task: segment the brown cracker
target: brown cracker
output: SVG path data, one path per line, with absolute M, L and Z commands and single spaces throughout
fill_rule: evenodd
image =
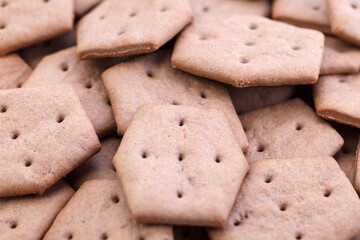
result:
M 27 79 L 31 73 L 32 72 L 30 67 L 16 54 L 11 54 L 11 55 L 0 57 L 0 90 L 15 88 L 21 87 L 22 85 Z
M 74 189 L 78 189 L 84 182 L 94 179 L 118 179 L 115 168 L 112 163 L 113 158 L 119 146 L 121 141 L 120 137 L 112 136 L 105 139 L 101 140 L 102 148 L 100 152 L 88 160 L 68 175 L 69 180 L 71 185 Z
M 59 182 L 49 189 L 42 195 L 35 195 L 16 197 L 0 198 L 0 239 L 5 240 L 36 240 L 41 239 L 50 226 L 57 215 L 74 193 L 74 191 L 70 186 L 63 182 Z
M 44 57 L 48 55 L 69 47 L 77 45 L 76 44 L 76 34 L 75 27 L 72 31 L 66 34 L 56 38 L 37 44 L 21 50 L 20 54 L 25 61 L 30 65 L 30 67 L 34 69 L 42 59 Z
M 0 8 L 0 55 L 4 55 L 8 53 L 31 45 L 40 42 L 56 37 L 72 30 L 74 14 L 73 12 L 74 6 L 73 0 L 18 0 L 6 1 L 2 0 Z
M 101 146 L 93 127 L 87 117 L 74 88 L 70 86 L 55 85 L 48 87 L 25 89 L 0 90 L 0 196 L 12 196 L 36 193 L 42 193 L 48 188 L 100 150 Z
M 295 90 L 295 86 L 287 86 L 265 87 L 259 87 L 237 88 L 229 85 L 228 87 L 231 98 L 237 113 L 239 114 L 268 106 L 286 101 L 293 95 Z
M 204 226 L 222 226 L 226 221 L 243 178 L 248 170 L 248 165 L 232 131 L 227 117 L 221 110 L 213 109 L 204 109 L 188 106 L 158 105 L 144 105 L 138 109 L 125 133 L 118 151 L 115 156 L 113 161 L 126 195 L 131 213 L 136 221 L 140 223 Z
M 174 67 L 187 72 L 233 85 L 238 87 L 253 86 L 270 86 L 283 85 L 312 84 L 317 81 L 323 52 L 324 40 L 323 34 L 315 30 L 303 29 L 255 15 L 241 15 L 237 16 L 209 16 L 198 19 L 181 33 L 177 39 L 172 57 L 172 63 Z
M 45 236 L 43 240 L 68 239 L 85 240 L 92 239 L 96 239 L 105 240 L 103 239 L 136 240 L 142 239 L 151 240 L 173 240 L 172 228 L 167 226 L 146 226 L 137 224 L 132 218 L 127 206 L 126 200 L 118 180 L 92 180 L 83 184 L 73 197 L 59 214 L 56 218 L 50 229 Z
M 314 158 L 270 159 L 252 163 L 248 174 L 243 183 L 236 202 L 226 225 L 221 229 L 209 229 L 210 240 L 227 240 L 244 239 L 260 240 L 269 239 L 309 239 L 328 240 L 351 239 L 360 233 L 360 211 L 359 198 L 350 183 L 333 158 L 329 157 L 318 157 Z
M 209 80 L 196 77 L 176 70 L 171 67 L 170 58 L 170 52 L 164 50 L 153 54 L 140 57 L 128 62 L 122 63 L 111 68 L 103 73 L 104 84 L 111 100 L 119 135 L 123 135 L 130 122 L 133 115 L 141 105 L 153 103 L 158 104 L 190 105 L 205 108 L 215 108 L 223 110 L 227 115 L 231 123 L 231 126 L 238 141 L 242 149 L 246 149 L 248 145 L 247 140 L 240 121 L 237 116 L 227 90 L 218 83 Z
M 93 8 L 101 2 L 103 0 L 74 0 L 75 8 L 75 13 L 77 17 L 81 17 L 82 16 Z
M 360 93 L 360 74 L 353 74 L 351 75 L 338 75 L 324 76 L 320 77 L 318 83 L 313 88 L 313 94 L 316 110 L 319 116 L 334 121 L 344 124 L 360 128 L 360 101 L 354 101 L 354 99 L 359 99 Z
M 269 16 L 270 12 L 270 3 L 266 0 L 251 0 L 253 1 L 245 0 L 190 0 L 190 4 L 196 18 L 207 15 L 222 14 L 251 14 L 265 16 Z
M 72 47 L 47 56 L 42 60 L 24 85 L 24 87 L 32 87 L 49 86 L 55 84 L 61 84 L 68 83 L 74 86 L 80 98 L 82 104 L 99 137 L 103 137 L 113 133 L 116 131 L 116 126 L 109 100 L 104 87 L 101 77 L 102 72 L 106 69 L 107 66 L 104 61 L 96 60 L 82 61 L 77 58 L 76 53 L 76 48 Z
M 355 167 L 354 185 L 355 190 L 360 194 L 360 139 L 358 144 L 356 152 Z
M 162 0 L 152 1 L 134 0 L 130 1 L 124 0 L 106 0 L 90 13 L 80 20 L 77 31 L 78 45 L 77 54 L 82 59 L 128 56 L 138 54 L 154 52 L 178 33 L 188 24 L 192 21 L 192 13 L 188 1 L 180 0 Z
M 315 112 L 309 106 L 299 99 L 294 99 L 286 102 L 240 115 L 240 118 L 244 125 L 249 142 L 249 147 L 245 155 L 247 159 L 250 163 L 254 161 L 272 158 L 286 158 L 305 157 L 328 156 L 333 156 L 342 146 L 344 142 L 341 136 L 326 122 L 317 116 Z
M 330 25 L 330 21 L 328 17 L 326 0 L 275 0 L 272 7 L 272 14 L 273 18 L 282 21 L 301 27 L 307 28 L 311 28 L 319 30 L 327 33 L 331 33 Z
M 360 31 L 359 27 L 360 15 L 359 16 L 360 10 L 360 0 L 327 0 L 328 11 L 331 24 L 332 33 L 346 40 L 355 44 L 360 45 Z
M 359 48 L 344 41 L 330 36 L 325 36 L 325 45 L 323 57 L 320 69 L 320 74 L 324 75 L 325 74 L 335 74 L 352 73 L 357 73 L 360 69 L 360 48 Z

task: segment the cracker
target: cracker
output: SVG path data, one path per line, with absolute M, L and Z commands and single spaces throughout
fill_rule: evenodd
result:
M 42 59 L 44 57 L 47 55 L 54 53 L 63 49 L 71 47 L 76 45 L 76 34 L 75 27 L 72 31 L 66 34 L 61 36 L 29 47 L 21 50 L 20 54 L 25 61 L 30 65 L 30 67 L 34 69 Z
M 255 0 L 251 1 L 245 0 L 190 0 L 190 4 L 196 18 L 207 15 L 222 14 L 227 14 L 225 15 L 234 14 L 251 14 L 265 16 L 269 16 L 270 12 L 270 3 L 265 0 Z
M 239 239 L 239 235 L 243 239 L 325 239 L 330 240 L 351 239 L 360 233 L 360 213 L 359 198 L 350 183 L 333 158 L 329 157 L 317 157 L 315 158 L 271 159 L 255 162 L 250 165 L 250 171 L 243 183 L 236 202 L 226 225 L 221 229 L 212 229 L 208 231 L 211 240 L 232 240 Z
M 355 170 L 354 183 L 354 187 L 356 191 L 360 194 L 360 141 L 359 139 L 359 143 L 357 147 L 355 163 Z
M 360 31 L 358 23 L 360 20 L 359 12 L 360 10 L 360 1 L 356 0 L 352 1 L 348 0 L 327 0 L 328 6 L 328 12 L 331 24 L 332 33 L 346 40 L 355 44 L 360 45 Z
M 248 170 L 248 165 L 232 131 L 227 117 L 221 110 L 213 109 L 204 109 L 188 106 L 156 105 L 145 105 L 139 108 L 125 134 L 113 161 L 126 195 L 131 213 L 138 223 L 201 226 L 222 226 L 225 222 L 230 211 L 243 178 Z
M 178 226 L 174 226 L 174 240 L 209 240 L 209 239 L 206 232 L 204 228 L 198 227 Z
M 360 93 L 360 74 L 353 74 L 351 75 L 338 75 L 324 76 L 320 77 L 318 83 L 313 88 L 313 94 L 316 110 L 319 116 L 329 120 L 336 121 L 336 122 L 360 128 L 360 102 L 353 99 L 359 99 Z
M 325 46 L 324 51 L 323 58 L 320 69 L 320 74 L 324 75 L 325 74 L 333 74 L 354 73 L 359 72 L 360 68 L 360 48 L 357 47 L 337 38 L 329 36 L 325 36 Z
M 79 22 L 77 31 L 78 43 L 77 53 L 81 59 L 85 59 L 109 57 L 117 57 L 154 52 L 178 33 L 188 24 L 192 21 L 192 12 L 188 1 L 180 0 L 162 0 L 152 1 L 134 0 L 130 1 L 124 0 L 106 0 L 90 13 L 83 17 Z
M 245 155 L 247 159 L 250 163 L 254 161 L 272 158 L 290 158 L 305 157 L 328 156 L 333 156 L 342 147 L 344 142 L 341 136 L 326 122 L 317 116 L 312 108 L 299 99 L 294 99 L 286 102 L 240 115 L 240 118 L 244 125 L 249 142 L 249 147 Z
M 359 130 L 354 128 L 343 125 L 339 125 L 334 128 L 340 133 L 344 140 L 344 145 L 341 150 L 338 151 L 334 157 L 337 161 L 340 167 L 346 175 L 351 183 L 354 184 L 355 164 L 357 146 L 359 141 Z
M 172 228 L 167 226 L 146 226 L 137 224 L 132 218 L 127 205 L 126 200 L 118 180 L 92 180 L 83 184 L 73 197 L 55 219 L 54 223 L 46 234 L 43 240 L 68 239 L 75 239 L 79 240 L 98 239 L 102 240 L 107 239 L 116 239 L 137 240 L 141 239 L 154 240 L 173 240 Z
M 324 42 L 324 35 L 316 30 L 303 29 L 255 15 L 240 15 L 238 16 L 205 16 L 195 21 L 180 34 L 175 44 L 172 61 L 174 67 L 192 74 L 216 80 L 239 87 L 252 86 L 270 86 L 283 85 L 312 84 L 317 81 L 322 57 Z
M 16 54 L 11 54 L 11 55 L 0 57 L 0 90 L 8 89 L 17 88 L 21 87 L 23 83 L 27 80 L 32 71 L 30 67 L 23 61 L 23 59 Z
M 0 7 L 1 14 L 0 15 L 0 55 L 4 55 L 7 53 L 56 37 L 71 31 L 73 26 L 74 12 L 73 14 L 74 5 L 73 0 L 39 0 L 35 1 L 23 0 L 15 0 L 11 1 L 2 1 Z
M 72 47 L 58 52 L 48 56 L 42 60 L 24 85 L 24 87 L 33 87 L 48 86 L 56 84 L 61 84 L 68 83 L 74 86 L 80 98 L 82 104 L 99 137 L 108 136 L 116 131 L 116 126 L 108 96 L 107 95 L 101 77 L 102 72 L 106 69 L 107 65 L 104 61 L 95 60 L 83 61 L 79 60 L 76 55 L 76 47 Z
M 327 5 L 326 0 L 275 0 L 272 9 L 272 15 L 274 19 L 286 22 L 301 27 L 307 28 L 311 28 L 328 33 L 331 33 L 330 22 L 327 11 Z
M 222 86 L 215 82 L 193 76 L 173 69 L 170 62 L 170 52 L 164 50 L 153 54 L 140 57 L 128 62 L 122 63 L 111 68 L 103 73 L 104 84 L 110 97 L 119 135 L 123 135 L 130 122 L 133 115 L 141 105 L 153 103 L 158 104 L 190 105 L 205 108 L 215 108 L 223 110 L 227 115 L 231 123 L 231 126 L 238 141 L 242 149 L 246 149 L 248 145 L 247 140 L 240 121 L 237 116 L 227 90 Z
M 74 88 L 70 86 L 55 85 L 48 87 L 25 89 L 13 89 L 0 91 L 0 197 L 21 195 L 35 193 L 41 194 L 48 188 L 100 150 L 101 146 L 93 127 L 87 117 Z
M 68 175 L 69 180 L 71 185 L 74 189 L 78 189 L 84 182 L 94 179 L 118 179 L 115 168 L 112 163 L 113 158 L 120 144 L 121 139 L 116 136 L 111 136 L 101 141 L 102 147 L 101 151 L 97 154 L 88 160 Z
M 49 189 L 42 195 L 34 195 L 17 197 L 1 198 L 0 201 L 0 239 L 5 240 L 18 240 L 16 239 L 36 240 L 41 239 L 51 225 L 56 216 L 75 192 L 70 186 L 63 182 L 59 182 Z
M 237 88 L 232 86 L 228 86 L 229 92 L 233 103 L 237 113 L 239 114 L 250 111 L 265 107 L 283 102 L 289 99 L 293 95 L 295 90 L 295 86 L 287 86 L 265 87 L 259 87 Z
M 77 17 L 81 17 L 101 2 L 103 0 L 76 0 L 74 1 L 75 7 L 75 13 Z

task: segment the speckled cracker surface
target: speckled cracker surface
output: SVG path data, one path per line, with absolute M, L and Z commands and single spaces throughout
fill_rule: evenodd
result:
M 245 154 L 246 158 L 249 162 L 272 158 L 286 158 L 305 157 L 328 156 L 333 156 L 342 146 L 344 142 L 341 136 L 326 122 L 316 115 L 312 108 L 299 99 L 294 99 L 286 102 L 240 115 L 240 118 L 244 125 L 249 142 L 249 148 Z
M 320 69 L 320 74 L 324 75 L 327 74 L 334 74 L 355 73 L 360 70 L 360 48 L 357 47 L 349 43 L 337 38 L 329 36 L 326 36 L 325 41 L 325 46 L 324 51 L 323 58 Z
M 273 18 L 282 21 L 290 23 L 300 27 L 316 29 L 327 33 L 331 33 L 330 25 L 330 21 L 328 17 L 327 8 L 327 0 L 275 0 L 272 7 L 272 14 Z
M 0 90 L 8 89 L 17 88 L 21 87 L 23 83 L 27 80 L 32 71 L 30 67 L 25 63 L 23 59 L 16 54 L 11 54 L 11 55 L 0 57 Z
M 140 223 L 209 226 L 222 226 L 226 220 L 233 204 L 243 178 L 248 170 L 248 165 L 232 131 L 227 117 L 222 111 L 215 109 L 203 109 L 187 106 L 157 105 L 145 105 L 139 108 L 125 134 L 113 161 L 123 187 L 131 213 L 136 221 Z
M 31 45 L 40 42 L 59 36 L 70 31 L 73 26 L 74 12 L 73 14 L 74 6 L 73 0 L 13 0 L 11 1 L 2 1 L 0 9 L 0 55 L 4 55 L 8 53 Z
M 103 0 L 74 0 L 75 8 L 75 13 L 77 17 L 81 17 L 82 16 L 93 8 Z
M 76 48 L 72 47 L 45 57 L 38 65 L 24 85 L 26 88 L 68 83 L 74 86 L 80 98 L 82 104 L 99 137 L 108 136 L 116 131 L 116 126 L 109 100 L 104 87 L 101 77 L 102 72 L 106 69 L 106 61 L 95 60 L 83 61 L 79 60 L 76 55 Z
M 164 50 L 150 55 L 139 57 L 131 61 L 119 64 L 107 70 L 102 75 L 106 89 L 110 97 L 119 135 L 123 134 L 130 123 L 132 116 L 141 105 L 154 103 L 159 104 L 187 105 L 199 107 L 207 109 L 214 108 L 223 110 L 227 115 L 229 119 L 235 135 L 242 149 L 247 149 L 248 143 L 240 121 L 237 116 L 227 90 L 218 83 L 209 80 L 196 77 L 171 68 L 170 57 L 170 52 Z
M 323 118 L 359 128 L 360 128 L 360 102 L 355 100 L 359 98 L 360 94 L 360 74 L 354 74 L 350 75 L 340 75 L 322 76 L 313 88 L 313 95 L 317 113 Z
M 50 87 L 23 89 L 13 89 L 0 91 L 0 197 L 38 193 L 42 193 L 48 188 L 100 150 L 101 146 L 93 127 L 87 117 L 74 88 L 70 86 L 55 85 Z
M 331 27 L 332 33 L 346 40 L 355 44 L 360 45 L 360 31 L 359 27 L 360 15 L 359 16 L 360 10 L 360 0 L 327 0 L 329 17 L 331 22 Z
M 188 24 L 192 21 L 192 12 L 188 1 L 180 0 L 155 0 L 151 1 L 135 0 L 130 1 L 124 0 L 106 0 L 95 9 L 80 20 L 77 31 L 78 48 L 77 50 L 78 56 L 82 59 L 109 57 L 116 57 L 147 53 L 154 52 L 178 33 Z
M 306 158 L 284 159 L 258 161 L 251 164 L 249 173 L 243 183 L 236 202 L 226 225 L 221 229 L 209 229 L 210 240 L 229 240 L 246 239 L 258 240 L 271 239 L 314 239 L 325 240 L 352 239 L 360 233 L 360 210 L 359 199 L 351 184 L 332 157 L 318 157 L 314 158 Z
M 45 235 L 44 240 L 71 239 L 85 240 L 92 239 L 116 239 L 137 240 L 141 239 L 152 240 L 174 240 L 171 226 L 147 226 L 137 224 L 132 218 L 127 205 L 126 200 L 118 180 L 92 180 L 83 184 L 56 218 L 50 229 Z
M 121 142 L 121 137 L 112 136 L 101 140 L 102 147 L 101 151 L 91 158 L 84 163 L 68 175 L 70 183 L 74 188 L 74 189 L 78 189 L 84 182 L 94 179 L 118 179 L 115 168 L 112 163 L 113 158 Z
M 17 197 L 0 198 L 0 239 L 5 240 L 36 240 L 41 239 L 51 225 L 56 216 L 61 210 L 74 193 L 74 191 L 70 186 L 63 182 L 59 182 L 49 189 L 42 195 L 33 195 Z
M 312 84 L 317 81 L 323 52 L 324 40 L 324 35 L 316 30 L 304 29 L 258 16 L 252 15 L 241 15 L 228 17 L 216 16 L 203 17 L 196 20 L 179 35 L 175 45 L 172 57 L 172 65 L 176 68 L 200 76 L 216 80 L 239 87 L 254 86 L 270 86 L 283 85 Z
M 231 86 L 227 86 L 233 103 L 237 113 L 239 114 L 254 110 L 276 104 L 283 102 L 289 99 L 293 95 L 295 90 L 295 86 L 287 86 L 265 87 L 257 87 L 239 88 Z

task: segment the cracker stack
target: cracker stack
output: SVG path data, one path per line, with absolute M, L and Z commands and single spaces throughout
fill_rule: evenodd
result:
M 360 240 L 360 101 L 360 0 L 81 0 L 0 0 L 0 240 L 293 240 Z

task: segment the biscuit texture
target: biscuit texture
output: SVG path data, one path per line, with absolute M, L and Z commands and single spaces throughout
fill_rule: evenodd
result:
M 45 0 L 43 1 L 13 0 L 11 1 L 3 1 L 1 6 L 0 23 L 0 55 L 2 55 L 40 42 L 59 36 L 68 32 L 73 28 L 74 10 L 74 5 L 73 0 Z
M 130 1 L 124 0 L 107 0 L 102 2 L 99 6 L 80 20 L 77 31 L 78 45 L 77 53 L 81 59 L 85 59 L 109 57 L 117 57 L 133 55 L 154 52 L 178 33 L 188 24 L 192 21 L 193 15 L 188 1 L 180 0 L 149 0 L 151 1 L 135 0 Z
M 348 125 L 360 128 L 360 103 L 353 100 L 359 98 L 360 94 L 360 74 L 353 74 L 351 75 L 338 75 L 324 76 L 320 77 L 318 83 L 313 86 L 313 94 L 316 110 L 319 116 L 329 120 L 335 121 L 339 123 Z
M 330 25 L 330 21 L 328 17 L 327 8 L 327 0 L 275 0 L 272 7 L 272 15 L 274 19 L 286 22 L 301 27 L 307 28 L 311 28 L 328 33 L 331 33 Z
M 324 75 L 327 74 L 335 74 L 354 73 L 359 72 L 360 68 L 360 48 L 359 48 L 340 39 L 330 36 L 326 36 L 325 41 L 325 45 L 323 57 L 320 69 L 320 74 Z
M 304 29 L 258 16 L 252 15 L 241 15 L 237 16 L 210 16 L 197 19 L 179 35 L 175 45 L 172 57 L 172 65 L 176 68 L 200 76 L 219 81 L 239 87 L 256 86 L 266 86 L 312 84 L 316 82 L 319 74 L 324 44 L 324 35 L 316 30 Z
M 246 158 L 249 162 L 266 159 L 275 158 L 290 158 L 305 157 L 328 156 L 333 156 L 342 147 L 344 142 L 341 136 L 326 122 L 317 116 L 315 112 L 309 106 L 299 99 L 294 99 L 283 103 L 250 112 L 240 115 L 240 118 L 244 125 L 249 142 L 249 148 L 245 154 Z
M 93 8 L 103 0 L 74 0 L 75 8 L 75 13 L 77 17 L 81 17 L 82 16 Z
M 126 200 L 118 180 L 92 180 L 83 184 L 56 218 L 53 224 L 45 236 L 43 240 L 72 239 L 84 240 L 93 239 L 116 239 L 137 240 L 141 239 L 156 240 L 173 240 L 172 228 L 168 226 L 147 226 L 137 224 L 132 218 L 127 206 Z
M 37 193 L 41 194 L 63 177 L 99 151 L 101 146 L 97 136 L 82 106 L 74 88 L 70 86 L 55 85 L 48 87 L 25 89 L 13 89 L 0 91 L 0 197 L 13 196 Z
M 102 76 L 104 84 L 111 101 L 119 135 L 123 135 L 137 109 L 144 104 L 162 104 L 187 105 L 199 107 L 207 109 L 212 108 L 223 110 L 229 119 L 235 135 L 242 149 L 247 149 L 248 143 L 240 121 L 237 116 L 228 92 L 225 88 L 218 83 L 205 79 L 196 77 L 171 68 L 170 57 L 170 52 L 164 50 L 153 54 L 139 57 L 131 61 L 119 64 L 105 71 Z
M 71 185 L 74 189 L 78 189 L 84 182 L 94 179 L 118 179 L 115 169 L 112 163 L 113 158 L 120 144 L 121 138 L 116 136 L 112 136 L 101 140 L 102 147 L 101 151 L 80 166 L 69 174 L 68 177 Z
M 331 27 L 332 33 L 346 40 L 355 44 L 360 45 L 360 31 L 358 23 L 360 20 L 360 0 L 327 0 L 329 17 L 331 22 Z
M 32 71 L 30 67 L 25 63 L 23 59 L 16 54 L 11 54 L 11 55 L 0 57 L 0 90 L 8 89 L 17 88 L 21 87 L 23 83 L 27 80 Z
M 113 133 L 116 131 L 116 126 L 108 96 L 107 95 L 101 77 L 102 72 L 106 69 L 107 65 L 105 60 L 96 60 L 82 61 L 77 58 L 76 53 L 76 48 L 72 47 L 45 57 L 38 65 L 24 85 L 24 87 L 35 87 L 48 86 L 56 84 L 63 84 L 67 83 L 72 85 L 76 90 L 80 98 L 82 104 L 99 137 L 103 137 Z
M 61 210 L 72 196 L 74 191 L 69 185 L 64 182 L 60 181 L 41 195 L 33 195 L 17 197 L 0 198 L 0 239 L 5 240 L 35 240 L 42 239 L 43 236 L 50 227 L 56 216 Z
M 187 106 L 157 105 L 145 105 L 139 108 L 125 134 L 113 161 L 123 187 L 128 202 L 129 208 L 135 220 L 140 223 L 200 226 L 222 226 L 226 221 L 243 178 L 248 170 L 248 165 L 232 131 L 227 117 L 222 111 L 215 109 L 203 109 Z
M 246 239 L 258 240 L 271 239 L 310 239 L 329 240 L 352 239 L 360 233 L 360 213 L 359 198 L 352 186 L 333 158 L 329 157 L 318 157 L 314 158 L 272 159 L 254 162 L 250 166 L 250 170 L 243 183 L 236 202 L 226 225 L 221 229 L 208 229 L 211 240 L 229 240 Z

